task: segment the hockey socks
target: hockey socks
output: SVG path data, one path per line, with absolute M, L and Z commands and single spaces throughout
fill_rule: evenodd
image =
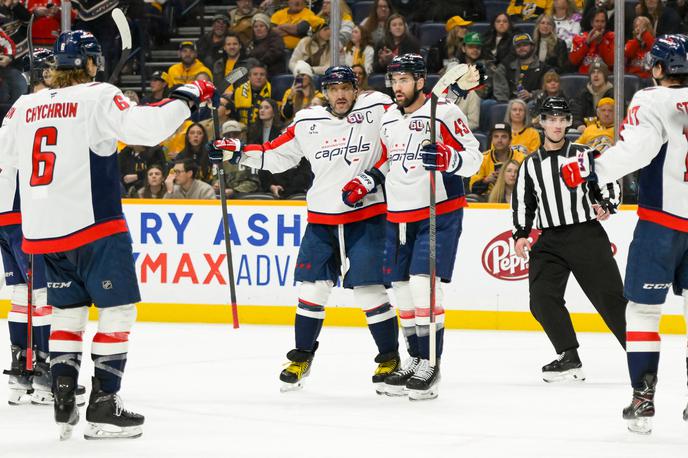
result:
M 57 387 L 56 382 L 59 377 L 68 377 L 75 381 L 78 379 L 82 356 L 82 339 L 83 331 L 78 332 L 63 330 L 56 330 L 51 331 L 49 343 L 50 347 L 51 373 L 53 386 L 51 391 L 56 392 Z
M 380 354 L 395 352 L 398 350 L 398 329 L 399 327 L 395 311 L 389 303 L 386 303 L 365 311 L 368 327 L 378 348 Z
M 645 374 L 657 374 L 660 352 L 661 339 L 658 331 L 661 314 L 661 304 L 641 304 L 629 302 L 626 310 L 627 332 L 627 357 L 630 377 L 633 388 L 638 390 L 643 388 Z
M 129 332 L 105 333 L 98 332 L 94 337 L 92 344 L 92 349 L 91 356 L 94 363 L 95 373 L 95 378 L 99 380 L 101 390 L 106 393 L 115 393 L 119 391 L 127 358 L 128 342 Z
M 399 318 L 408 352 L 411 357 L 419 357 L 418 342 L 418 338 L 416 332 L 415 309 L 409 286 L 409 282 L 405 281 L 403 282 L 393 282 L 392 285 L 397 304 L 399 311 Z
M 308 351 L 313 351 L 318 337 L 322 328 L 325 316 L 324 306 L 307 301 L 300 298 L 297 307 L 295 322 L 295 337 L 296 349 Z
M 12 303 L 10 311 L 8 315 L 8 323 L 11 345 L 25 349 L 27 340 L 28 302 L 28 288 L 26 284 L 22 284 L 13 286 Z M 48 345 L 50 330 L 50 323 L 52 311 L 52 307 L 46 305 L 46 289 L 42 288 L 34 291 L 33 298 L 34 303 L 32 320 L 33 326 L 33 340 L 37 353 L 38 358 L 44 361 L 48 356 Z
M 415 313 L 416 333 L 418 341 L 419 358 L 424 359 L 429 359 L 430 349 L 429 350 L 430 316 L 430 302 L 429 298 L 430 288 L 430 280 L 429 276 L 423 275 L 411 275 L 409 283 L 410 289 L 415 307 Z M 436 355 L 439 359 L 442 355 L 444 331 L 444 310 L 442 306 L 442 301 L 443 297 L 441 285 L 438 278 L 436 285 L 436 289 L 434 313 L 434 320 L 436 324 Z

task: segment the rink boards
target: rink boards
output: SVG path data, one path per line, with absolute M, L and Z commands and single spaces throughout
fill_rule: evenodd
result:
M 124 209 L 132 237 L 143 302 L 139 305 L 139 320 L 167 322 L 231 322 L 226 262 L 219 201 L 124 200 Z M 516 257 L 511 236 L 511 212 L 507 205 L 473 204 L 465 212 L 463 229 L 452 282 L 444 287 L 447 328 L 522 330 L 540 329 L 528 310 L 528 263 Z M 301 238 L 306 226 L 306 209 L 304 201 L 230 201 L 229 206 L 234 266 L 241 323 L 258 324 L 293 324 L 297 292 L 293 274 Z M 615 256 L 623 276 L 628 249 L 637 218 L 634 208 L 628 206 L 604 224 L 615 251 Z M 583 331 L 606 331 L 605 327 L 572 276 L 565 296 L 577 329 Z M 365 326 L 364 316 L 353 302 L 349 291 L 336 287 L 328 302 L 326 324 L 344 326 Z M 681 299 L 670 294 L 663 313 L 662 332 L 684 333 Z M 0 317 L 5 317 L 9 308 L 7 287 L 0 290 Z

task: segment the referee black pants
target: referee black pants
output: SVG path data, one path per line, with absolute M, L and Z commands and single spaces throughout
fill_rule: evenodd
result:
M 569 277 L 572 272 L 581 288 L 617 339 L 625 349 L 625 310 L 627 301 L 624 297 L 622 280 L 616 263 L 613 257 L 609 240 L 601 224 L 595 220 L 590 222 L 558 227 L 544 230 L 530 252 L 529 273 L 530 307 L 532 314 L 541 325 L 558 353 L 579 347 L 569 313 L 565 306 L 564 294 Z

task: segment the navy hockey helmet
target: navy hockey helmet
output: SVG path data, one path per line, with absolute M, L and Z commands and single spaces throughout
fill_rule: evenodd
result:
M 86 62 L 90 56 L 99 70 L 103 70 L 104 66 L 104 61 L 102 53 L 102 49 L 96 38 L 89 32 L 81 30 L 75 30 L 61 33 L 54 45 L 55 68 L 58 70 L 65 70 L 86 68 Z
M 23 71 L 28 80 L 31 80 L 31 76 L 33 76 L 33 82 L 44 82 L 43 73 L 44 71 L 49 69 L 54 63 L 54 54 L 52 50 L 44 48 L 35 48 L 33 52 L 33 75 L 31 75 L 31 61 L 28 54 L 23 57 Z
M 330 66 L 325 72 L 320 80 L 322 89 L 326 89 L 330 85 L 336 84 L 351 83 L 356 90 L 357 86 L 357 81 L 356 76 L 351 68 L 347 66 Z
M 426 66 L 422 56 L 418 54 L 409 53 L 398 56 L 395 56 L 387 67 L 387 83 L 391 82 L 391 78 L 394 73 L 411 73 L 416 78 L 425 78 L 427 73 Z
M 660 62 L 663 66 L 664 70 L 667 75 L 688 75 L 688 36 L 679 34 L 671 34 L 661 36 L 656 40 L 650 51 L 650 66 L 653 67 Z

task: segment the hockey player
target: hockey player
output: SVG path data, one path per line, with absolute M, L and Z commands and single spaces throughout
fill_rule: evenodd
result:
M 68 438 L 79 417 L 75 402 L 75 391 L 82 353 L 82 337 L 88 317 L 88 308 L 92 302 L 99 308 L 98 331 L 94 337 L 91 354 L 96 369 L 86 417 L 89 423 L 85 438 L 137 437 L 142 434 L 143 416 L 124 410 L 118 395 L 128 350 L 128 337 L 136 315 L 135 303 L 140 300 L 129 234 L 121 207 L 116 149 L 117 140 L 132 144 L 155 145 L 173 133 L 190 114 L 190 108 L 209 98 L 215 90 L 211 84 L 202 82 L 181 86 L 157 106 L 132 107 L 116 86 L 91 82 L 102 63 L 101 47 L 90 33 L 77 30 L 62 33 L 55 43 L 55 65 L 49 74 L 51 89 L 21 97 L 9 111 L 0 130 L 0 169 L 17 168 L 21 202 L 23 249 L 27 254 L 44 254 L 49 303 L 53 306 L 52 325 L 49 344 L 55 418 L 61 430 L 61 438 Z
M 626 310 L 627 332 L 627 357 L 633 393 L 632 402 L 623 411 L 623 418 L 627 420 L 629 431 L 647 434 L 651 432 L 651 420 L 655 412 L 654 402 L 660 346 L 659 324 L 661 316 L 661 307 L 672 284 L 674 292 L 684 297 L 684 313 L 688 316 L 688 176 L 686 159 L 688 132 L 688 37 L 681 35 L 666 35 L 657 39 L 650 52 L 651 70 L 657 86 L 644 89 L 634 95 L 620 134 L 620 140 L 599 157 L 593 159 L 592 152 L 582 152 L 563 167 L 561 173 L 568 186 L 577 186 L 587 181 L 610 182 L 640 169 L 638 205 L 638 220 L 628 255 L 624 293 L 629 302 Z M 688 420 L 688 406 L 684 412 L 684 420 Z
M 621 345 L 625 345 L 625 311 L 626 301 L 623 296 L 623 285 L 607 234 L 598 221 L 606 220 L 619 204 L 619 186 L 615 181 L 600 187 L 593 183 L 576 191 L 570 191 L 562 181 L 558 172 L 561 165 L 587 147 L 569 142 L 564 135 L 574 119 L 565 98 L 556 96 L 545 98 L 540 111 L 545 140 L 541 147 L 525 159 L 520 169 L 512 197 L 515 249 L 517 255 L 525 259 L 529 251 L 529 277 L 530 311 L 541 325 L 559 357 L 542 367 L 542 377 L 545 382 L 584 381 L 585 377 L 577 350 L 579 345 L 569 312 L 565 306 L 564 294 L 569 277 L 572 273 L 588 298 Z M 542 232 L 532 250 L 529 238 L 534 223 Z
M 17 186 L 17 172 L 15 167 L 0 171 L 0 251 L 3 261 L 6 283 L 11 289 L 11 306 L 8 319 L 12 358 L 11 370 L 5 371 L 9 376 L 9 390 L 8 403 L 13 406 L 30 400 L 36 404 L 52 404 L 53 399 L 51 391 L 48 341 L 52 309 L 47 303 L 44 258 L 38 254 L 33 257 L 32 273 L 33 337 L 35 344 L 35 368 L 33 376 L 25 372 L 26 360 L 27 331 L 28 281 L 27 274 L 29 269 L 28 257 L 21 249 L 22 238 L 19 193 Z M 45 77 L 53 57 L 52 51 L 39 48 L 34 51 L 34 74 L 32 79 L 35 83 L 32 92 L 37 92 L 47 87 Z M 24 62 L 25 72 L 30 72 L 28 62 Z
M 314 176 L 313 184 L 307 195 L 308 224 L 299 252 L 294 279 L 301 282 L 295 322 L 296 347 L 287 354 L 290 364 L 281 373 L 282 391 L 301 389 L 304 376 L 309 374 L 325 314 L 325 307 L 332 288 L 340 274 L 345 288 L 352 288 L 355 302 L 364 310 L 370 331 L 378 348 L 377 367 L 372 380 L 379 392 L 384 378 L 396 369 L 400 361 L 398 353 L 398 324 L 395 312 L 388 300 L 382 277 L 385 201 L 383 192 L 370 194 L 352 210 L 341 201 L 341 189 L 349 180 L 373 166 L 381 156 L 380 133 L 382 115 L 392 103 L 390 97 L 378 92 L 359 92 L 354 73 L 348 66 L 329 67 L 320 81 L 328 103 L 327 107 L 316 106 L 299 111 L 285 132 L 273 141 L 260 145 L 246 145 L 240 161 L 242 165 L 278 173 L 296 166 L 303 156 L 310 162 Z M 223 150 L 233 152 L 237 147 L 233 139 L 216 141 L 212 155 L 221 160 Z
M 451 281 L 462 223 L 463 209 L 466 205 L 462 176 L 471 176 L 479 169 L 482 159 L 479 144 L 467 126 L 467 119 L 457 106 L 442 99 L 438 102 L 436 120 L 437 144 L 430 144 L 430 102 L 422 91 L 426 80 L 426 67 L 421 55 L 405 54 L 394 58 L 387 68 L 387 78 L 394 92 L 397 109 L 391 109 L 384 115 L 381 138 L 384 156 L 377 164 L 349 182 L 343 189 L 343 199 L 352 206 L 384 183 L 388 204 L 384 268 L 385 282 L 392 284 L 399 308 L 402 327 L 410 357 L 402 366 L 385 380 L 385 390 L 388 395 L 396 396 L 408 393 L 410 400 L 437 398 L 440 376 L 440 357 L 442 353 L 444 316 L 441 283 Z M 437 326 L 436 347 L 437 363 L 430 366 L 429 329 L 430 288 L 428 239 L 429 209 L 429 169 L 442 172 L 436 182 L 437 246 L 437 274 L 435 315 Z M 460 86 L 467 90 L 480 85 L 480 79 L 470 80 L 476 74 L 468 70 L 459 81 Z

